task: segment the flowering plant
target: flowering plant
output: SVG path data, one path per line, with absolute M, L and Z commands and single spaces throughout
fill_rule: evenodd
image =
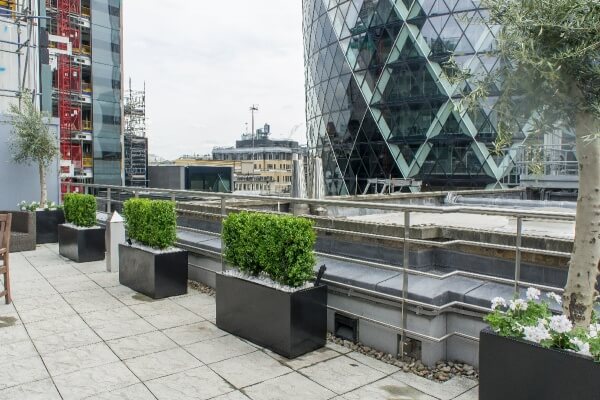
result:
M 26 201 L 22 201 L 16 205 L 22 211 L 30 211 L 45 210 L 45 211 L 62 209 L 63 207 L 51 201 L 46 201 L 43 207 L 40 203 L 33 201 L 35 202 L 27 203 Z
M 527 300 L 516 298 L 508 301 L 500 296 L 492 299 L 492 312 L 486 316 L 485 320 L 495 332 L 502 336 L 522 339 L 536 343 L 546 348 L 557 348 L 572 351 L 587 356 L 593 357 L 596 361 L 600 362 L 600 322 L 595 314 L 589 329 L 575 328 L 570 320 L 565 315 L 553 315 L 549 307 L 548 301 L 541 299 L 541 292 L 534 288 L 529 288 L 526 295 Z M 545 295 L 550 300 L 560 304 L 561 297 L 551 292 Z

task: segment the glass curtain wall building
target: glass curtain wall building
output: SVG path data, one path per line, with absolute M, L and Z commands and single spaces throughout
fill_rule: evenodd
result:
M 92 71 L 93 93 L 94 163 L 94 182 L 98 184 L 121 185 L 122 181 L 123 170 L 122 165 L 122 91 L 121 0 L 91 0 L 91 17 Z
M 42 52 L 49 54 L 41 63 L 42 109 L 51 113 L 60 120 L 61 164 L 61 177 L 63 182 L 119 185 L 123 183 L 122 90 L 122 59 L 121 34 L 122 19 L 121 0 L 40 0 L 41 14 L 50 18 L 41 20 L 43 41 Z M 66 56 L 67 47 L 65 40 L 69 42 L 70 53 Z M 69 189 L 63 184 L 63 193 Z
M 495 45 L 495 36 L 499 29 L 486 23 L 486 13 L 475 0 L 304 0 L 303 5 L 308 139 L 312 154 L 322 156 L 327 190 L 330 195 L 361 194 L 369 179 L 396 179 L 411 178 L 422 181 L 424 190 L 431 188 L 452 188 L 497 187 L 516 182 L 514 172 L 515 144 L 524 140 L 523 128 L 512 134 L 513 145 L 500 151 L 495 148 L 497 121 L 494 92 L 473 111 L 461 111 L 456 105 L 469 82 L 451 82 L 444 73 L 451 58 L 462 68 L 467 68 L 480 77 L 495 69 L 498 60 L 490 54 Z

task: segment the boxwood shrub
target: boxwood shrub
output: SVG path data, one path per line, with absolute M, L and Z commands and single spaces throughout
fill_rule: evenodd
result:
M 128 200 L 124 203 L 124 215 L 127 225 L 129 237 L 145 245 L 158 249 L 164 249 L 173 245 L 176 240 L 176 218 L 175 203 L 171 201 L 165 201 L 133 198 Z
M 70 223 L 80 227 L 91 227 L 97 225 L 96 218 L 96 200 L 94 196 L 74 193 L 64 195 L 64 208 L 65 220 Z
M 228 216 L 224 222 L 223 229 L 223 239 L 225 246 L 225 257 L 227 261 L 244 272 L 254 276 L 264 272 L 274 281 L 287 286 L 298 287 L 315 277 L 313 268 L 316 262 L 313 250 L 316 239 L 312 221 L 304 218 L 260 213 L 240 212 Z

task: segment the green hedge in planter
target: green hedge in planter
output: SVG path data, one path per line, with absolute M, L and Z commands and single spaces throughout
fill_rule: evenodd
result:
M 164 249 L 173 245 L 176 240 L 176 218 L 175 203 L 171 201 L 165 201 L 142 199 L 128 199 L 124 204 L 124 214 L 127 225 L 129 237 L 145 245 L 159 249 Z
M 297 287 L 314 278 L 314 272 L 313 268 L 316 262 L 313 250 L 316 239 L 312 221 L 298 217 L 256 213 L 241 212 L 228 216 L 223 225 L 223 240 L 226 247 L 225 254 L 227 261 L 244 272 L 254 276 L 264 272 L 274 281 L 288 286 Z
M 94 196 L 74 193 L 64 195 L 64 208 L 65 220 L 70 223 L 80 227 L 92 227 L 97 225 L 96 218 L 96 200 Z

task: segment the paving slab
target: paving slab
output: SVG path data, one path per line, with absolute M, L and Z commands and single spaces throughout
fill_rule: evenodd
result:
M 127 360 L 124 362 L 127 366 L 140 380 L 145 381 L 158 378 L 202 366 L 203 364 L 197 359 L 181 348 L 175 348 Z
M 343 394 L 378 380 L 386 376 L 385 373 L 378 371 L 355 360 L 346 356 L 340 356 L 301 370 L 302 374 L 326 388 L 338 394 Z
M 2 390 L 0 390 L 0 400 L 15 400 L 19 399 L 28 400 L 61 400 L 61 397 L 51 379 L 44 379 L 34 382 L 28 383 Z
M 281 376 L 244 389 L 247 396 L 254 400 L 278 400 L 282 399 L 291 400 L 302 400 L 306 399 L 317 400 L 325 400 L 334 397 L 335 393 L 314 382 L 302 375 L 296 372 Z
M 229 382 L 239 389 L 262 382 L 292 372 L 292 370 L 262 352 L 258 351 L 249 354 L 228 359 L 215 364 L 211 364 L 210 368 Z
M 228 393 L 233 392 L 234 388 L 217 374 L 206 366 L 182 372 L 147 382 L 147 386 L 157 399 L 162 400 L 199 400 L 210 399 L 217 396 Z
M 231 335 L 228 335 L 200 342 L 185 346 L 185 349 L 199 360 L 206 364 L 210 364 L 258 351 L 256 347 L 252 346 L 245 342 Z
M 392 399 L 405 400 L 437 400 L 436 398 L 419 391 L 416 389 L 391 378 L 385 378 L 350 392 L 343 395 L 343 399 L 348 400 L 388 400 Z

